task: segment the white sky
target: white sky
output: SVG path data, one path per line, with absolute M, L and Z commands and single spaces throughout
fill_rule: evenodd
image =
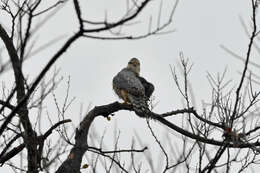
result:
M 249 25 L 251 11 L 249 1 L 241 0 L 202 0 L 192 1 L 184 0 L 179 3 L 171 25 L 168 30 L 176 29 L 172 34 L 154 36 L 141 40 L 107 41 L 82 38 L 75 43 L 56 63 L 56 67 L 61 69 L 60 75 L 64 77 L 64 80 L 55 92 L 60 103 L 64 99 L 67 78 L 70 76 L 70 97 L 77 97 L 68 111 L 67 117 L 72 119 L 75 126 L 78 124 L 80 104 L 83 103 L 85 112 L 89 104 L 93 106 L 107 104 L 117 100 L 111 86 L 113 76 L 125 66 L 130 58 L 135 57 L 139 58 L 141 62 L 141 74 L 155 85 L 155 91 L 154 95 L 159 103 L 154 111 L 159 113 L 169 111 L 175 109 L 182 108 L 182 101 L 171 76 L 170 65 L 178 67 L 179 57 L 181 50 L 188 59 L 194 64 L 191 72 L 190 81 L 192 85 L 196 99 L 199 113 L 201 110 L 201 100 L 209 101 L 211 92 L 206 76 L 207 72 L 216 75 L 218 71 L 221 73 L 227 66 L 228 70 L 226 80 L 233 79 L 232 85 L 237 84 L 240 78 L 238 73 L 242 68 L 242 62 L 234 58 L 225 52 L 220 46 L 222 44 L 229 48 L 241 56 L 245 57 L 247 46 L 249 41 L 239 20 L 239 15 Z M 70 1 L 56 16 L 49 20 L 44 27 L 39 30 L 38 37 L 36 47 L 37 47 L 60 35 L 66 35 L 66 38 L 76 31 L 78 26 L 73 9 L 73 5 Z M 111 128 L 114 121 L 117 121 L 118 128 L 121 132 L 122 139 L 126 144 L 132 138 L 134 129 L 138 129 L 139 133 L 144 136 L 144 143 L 148 144 L 155 139 L 151 137 L 146 137 L 147 131 L 145 121 L 138 118 L 133 114 L 121 111 L 117 113 L 110 123 L 100 118 L 96 123 L 96 128 L 100 128 L 101 133 L 103 128 Z M 105 1 L 89 0 L 81 4 L 85 16 L 89 19 L 103 19 L 106 8 L 108 17 L 116 17 L 124 12 L 125 7 L 121 0 Z M 25 63 L 24 71 L 31 81 L 49 59 L 57 50 L 65 39 L 50 48 L 43 51 Z M 138 21 L 144 22 L 133 26 L 129 29 L 135 33 L 144 33 L 147 29 L 147 24 L 150 14 L 154 13 L 153 18 L 155 24 L 159 5 L 158 1 L 154 1 L 145 11 L 145 15 L 139 16 Z M 164 0 L 163 15 L 169 14 L 169 6 L 174 1 L 168 0 Z M 50 97 L 46 110 L 55 114 L 55 107 L 52 97 Z M 0 83 L 10 78 L 11 72 L 1 76 Z M 7 24 L 2 14 L 0 14 L 1 23 Z M 253 57 L 253 61 L 259 64 L 259 59 Z M 251 68 L 254 71 L 258 70 Z

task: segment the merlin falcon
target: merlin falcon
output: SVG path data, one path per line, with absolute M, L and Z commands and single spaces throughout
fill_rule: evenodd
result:
M 154 90 L 154 86 L 144 78 L 140 76 L 140 61 L 136 58 L 132 58 L 128 63 L 127 67 L 123 68 L 113 79 L 113 88 L 115 92 L 119 97 L 120 98 L 124 100 L 124 103 L 133 105 L 133 108 L 136 114 L 141 117 L 148 117 L 150 111 L 148 107 L 148 103 L 147 103 Z

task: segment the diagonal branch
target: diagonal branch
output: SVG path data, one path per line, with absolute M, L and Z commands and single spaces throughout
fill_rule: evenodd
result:
M 236 95 L 235 104 L 233 110 L 233 112 L 231 118 L 231 128 L 233 124 L 233 122 L 237 113 L 237 110 L 240 99 L 240 93 L 244 80 L 245 79 L 248 66 L 249 60 L 251 54 L 251 50 L 253 45 L 254 40 L 256 36 L 257 29 L 256 24 L 256 15 L 257 1 L 252 0 L 252 14 L 253 30 L 251 34 L 251 35 L 250 39 L 246 56 L 244 67 L 240 81 L 240 82 L 236 91 Z
M 78 0 L 74 0 L 74 5 L 78 20 L 80 26 L 80 30 L 83 30 L 84 24 L 83 25 L 83 20 L 81 16 L 81 12 Z
M 0 154 L 0 164 L 3 165 L 4 163 L 12 158 L 22 151 L 25 147 L 25 143 L 23 143 L 18 146 L 13 148 L 13 149 L 6 153 L 6 152 L 9 148 L 21 135 L 18 134 L 9 142 L 5 148 Z M 38 152 L 41 157 L 42 154 L 44 143 L 47 138 L 52 132 L 53 130 L 62 124 L 67 123 L 72 121 L 69 119 L 67 119 L 65 120 L 60 121 L 55 124 L 48 130 L 43 134 L 45 135 L 39 136 L 37 137 L 36 142 L 39 146 L 39 150 Z
M 88 135 L 89 129 L 95 118 L 99 116 L 107 117 L 118 111 L 123 110 L 133 111 L 132 105 L 126 104 L 122 104 L 118 102 L 114 102 L 109 104 L 95 107 L 87 114 L 81 122 L 79 126 L 76 130 L 75 137 L 75 144 L 72 148 L 66 160 L 62 164 L 56 172 L 57 173 L 62 173 L 79 172 L 82 159 L 85 152 L 89 149 L 88 144 Z M 194 134 L 177 126 L 165 119 L 159 114 L 154 113 L 150 111 L 150 115 L 147 117 L 151 117 L 156 120 L 160 122 L 171 129 L 183 135 L 200 142 L 217 146 L 221 146 L 241 148 L 250 148 L 253 146 L 260 146 L 260 142 L 250 143 L 245 143 L 235 146 L 231 143 L 227 143 L 223 141 L 219 141 L 202 137 L 199 135 Z
M 21 144 L 18 146 L 14 148 L 3 156 L 3 157 L 0 158 L 0 164 L 3 165 L 4 163 L 12 158 L 20 152 L 25 148 L 25 144 L 23 144 L 25 143 Z
M 216 163 L 218 162 L 220 158 L 223 154 L 227 147 L 225 144 L 223 147 L 220 147 L 215 156 L 210 162 L 201 172 L 201 173 L 205 173 L 207 171 L 209 173 L 216 167 Z
M 208 120 L 200 116 L 197 112 L 192 106 L 191 108 L 185 109 L 175 110 L 170 112 L 164 113 L 159 116 L 164 117 L 165 117 L 174 115 L 187 113 L 191 113 L 197 118 L 203 122 L 204 122 L 210 125 L 223 129 L 225 129 L 225 126 L 219 123 L 216 123 Z
M 138 6 L 136 11 L 131 15 L 128 17 L 122 19 L 117 22 L 113 23 L 110 23 L 106 24 L 106 26 L 98 28 L 90 29 L 84 29 L 85 34 L 86 33 L 89 33 L 105 31 L 109 30 L 118 26 L 120 26 L 137 17 L 146 6 L 151 0 L 146 0 L 142 2 L 140 6 Z

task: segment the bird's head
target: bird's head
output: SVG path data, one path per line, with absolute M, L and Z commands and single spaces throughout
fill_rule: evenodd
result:
M 128 68 L 134 72 L 139 76 L 140 72 L 140 61 L 136 58 L 132 58 L 128 63 L 127 68 Z

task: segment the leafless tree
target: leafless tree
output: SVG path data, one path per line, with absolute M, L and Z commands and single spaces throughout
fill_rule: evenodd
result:
M 1 59 L 6 52 L 9 58 L 4 62 L 0 60 L 0 75 L 9 70 L 13 71 L 15 82 L 11 88 L 3 88 L 0 104 L 1 121 L 0 132 L 1 143 L 0 160 L 1 165 L 8 165 L 16 172 L 24 172 L 35 173 L 41 171 L 48 172 L 67 173 L 84 171 L 97 172 L 102 168 L 107 172 L 226 172 L 230 172 L 233 165 L 239 165 L 238 173 L 259 164 L 259 127 L 257 114 L 259 109 L 258 102 L 260 92 L 254 89 L 255 81 L 252 76 L 257 75 L 249 72 L 249 65 L 253 47 L 258 49 L 256 41 L 259 33 L 257 25 L 257 17 L 258 1 L 252 0 L 252 29 L 250 27 L 248 48 L 244 59 L 244 65 L 239 83 L 234 88 L 230 87 L 231 81 L 225 79 L 225 72 L 215 78 L 209 73 L 207 77 L 212 88 L 212 98 L 210 103 L 204 103 L 201 114 L 194 107 L 194 98 L 189 77 L 192 65 L 180 52 L 180 71 L 182 75 L 178 75 L 176 68 L 172 67 L 172 76 L 184 100 L 183 108 L 159 114 L 151 111 L 149 117 L 156 121 L 147 120 L 147 127 L 160 150 L 159 157 L 164 159 L 155 167 L 151 152 L 148 147 L 143 144 L 142 140 L 138 134 L 133 138 L 131 148 L 125 149 L 118 148 L 118 142 L 120 135 L 115 133 L 113 150 L 106 150 L 106 146 L 102 143 L 104 135 L 101 138 L 101 142 L 98 147 L 96 140 L 89 131 L 95 118 L 102 116 L 108 119 L 118 111 L 124 110 L 133 111 L 132 105 L 117 102 L 95 107 L 89 110 L 77 127 L 73 128 L 74 132 L 71 136 L 68 132 L 68 126 L 64 125 L 72 121 L 65 118 L 64 114 L 71 103 L 69 96 L 70 79 L 68 82 L 68 87 L 63 105 L 59 105 L 53 92 L 59 83 L 58 70 L 54 71 L 53 76 L 46 80 L 46 74 L 56 62 L 79 38 L 115 40 L 122 39 L 140 39 L 156 34 L 169 33 L 165 29 L 171 24 L 178 1 L 173 1 L 172 9 L 166 21 L 162 23 L 161 19 L 162 1 L 160 7 L 156 28 L 152 27 L 152 16 L 148 22 L 148 32 L 141 33 L 122 32 L 125 28 L 138 25 L 136 21 L 152 1 L 148 0 L 138 1 L 126 1 L 126 12 L 117 20 L 110 19 L 105 15 L 104 20 L 98 21 L 87 18 L 82 10 L 84 2 L 64 0 L 58 0 L 45 9 L 42 0 L 20 0 L 16 1 L 1 0 L 1 12 L 5 12 L 5 17 L 11 22 L 10 27 L 6 27 L 0 22 L 0 36 L 4 44 L 1 50 Z M 34 54 L 56 42 L 60 38 L 55 38 L 49 43 L 40 47 L 40 49 L 34 49 L 36 43 L 35 34 L 56 11 L 61 10 L 65 4 L 73 4 L 79 28 L 56 52 L 32 82 L 23 74 L 23 63 Z M 59 121 L 55 122 L 49 121 L 53 124 L 43 132 L 41 128 L 43 103 L 46 97 L 52 93 L 57 108 Z M 159 122 L 168 127 L 169 131 L 181 134 L 181 138 L 173 143 L 170 134 L 166 133 L 160 138 L 151 124 Z M 182 116 L 181 128 L 167 118 L 174 116 Z M 39 116 L 34 123 L 30 115 L 36 113 L 31 108 L 36 108 Z M 54 129 L 58 132 L 59 139 L 52 139 Z M 122 155 L 128 155 L 128 164 L 122 159 Z M 43 20 L 37 24 L 36 20 L 43 16 Z M 235 53 L 222 46 L 226 50 L 237 57 Z M 83 162 L 85 156 L 87 163 Z M 151 108 L 155 105 L 151 102 Z M 143 146 L 137 150 L 137 146 Z M 16 160 L 20 157 L 20 163 Z
M 1 141 L 1 146 L 0 159 L 1 165 L 9 165 L 16 172 L 39 172 L 40 170 L 48 172 L 53 164 L 58 164 L 59 157 L 62 153 L 66 153 L 66 147 L 69 145 L 74 145 L 67 159 L 59 167 L 58 172 L 79 172 L 82 158 L 87 150 L 93 150 L 93 152 L 103 153 L 104 157 L 109 157 L 107 153 L 117 153 L 115 151 L 107 152 L 94 148 L 88 147 L 87 138 L 88 131 L 91 121 L 85 123 L 85 118 L 75 134 L 76 143 L 72 144 L 66 132 L 65 123 L 69 123 L 71 120 L 65 119 L 63 115 L 70 103 L 67 96 L 61 109 L 56 103 L 59 114 L 60 121 L 53 123 L 46 132 L 42 132 L 40 127 L 41 121 L 41 115 L 45 98 L 55 89 L 59 82 L 57 70 L 52 77 L 45 82 L 44 78 L 46 74 L 55 63 L 73 43 L 80 38 L 105 39 L 139 39 L 147 37 L 151 35 L 160 34 L 169 31 L 164 31 L 171 23 L 178 1 L 174 1 L 171 13 L 169 14 L 168 19 L 165 23 L 161 23 L 161 11 L 158 12 L 158 20 L 156 29 L 151 26 L 151 18 L 147 33 L 133 33 L 129 32 L 126 34 L 122 32 L 125 28 L 134 25 L 138 17 L 151 2 L 151 0 L 137 1 L 126 1 L 126 11 L 119 19 L 115 20 L 109 18 L 105 15 L 104 20 L 100 21 L 89 19 L 82 13 L 82 7 L 84 2 L 63 0 L 58 0 L 47 7 L 43 4 L 43 0 L 20 0 L 16 1 L 8 0 L 1 0 L 1 12 L 5 21 L 0 22 L 0 35 L 3 45 L 1 49 L 1 59 L 0 70 L 1 74 L 9 70 L 13 70 L 15 82 L 11 88 L 3 88 L 2 96 L 0 101 L 1 125 L 0 129 Z M 48 43 L 36 49 L 37 39 L 36 35 L 45 22 L 66 4 L 73 5 L 76 18 L 78 22 L 78 29 L 55 53 L 33 81 L 29 80 L 23 73 L 23 64 L 27 59 L 56 43 L 61 38 L 55 38 Z M 51 146 L 47 139 L 56 128 L 61 136 L 60 140 L 54 141 L 57 143 Z M 31 108 L 37 108 L 38 112 L 38 118 L 35 123 L 30 116 L 35 113 Z M 117 152 L 143 152 L 146 148 L 140 150 L 130 149 L 127 151 L 117 151 Z M 97 112 L 106 113 L 108 110 L 101 107 Z M 18 155 L 21 159 L 19 164 L 15 161 Z M 114 104 L 118 108 L 122 109 L 120 104 Z M 81 127 L 87 125 L 83 133 Z M 114 160 L 124 171 L 122 165 Z M 95 117 L 85 116 L 89 120 Z M 8 54 L 9 58 L 4 58 L 5 54 Z M 39 130 L 35 130 L 38 123 Z M 23 150 L 26 150 L 25 159 Z M 52 155 L 55 150 L 56 152 L 55 156 Z M 9 23 L 5 26 L 7 19 Z M 41 23 L 38 19 L 42 19 Z M 82 140 L 85 135 L 86 138 Z

